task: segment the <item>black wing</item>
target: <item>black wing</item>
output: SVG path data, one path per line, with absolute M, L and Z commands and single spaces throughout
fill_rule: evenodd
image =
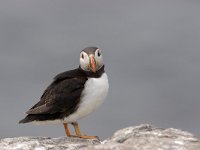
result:
M 86 77 L 75 77 L 73 78 L 68 76 L 70 72 L 67 72 L 57 75 L 54 81 L 44 92 L 39 102 L 35 105 L 28 111 L 25 113 L 30 114 L 50 114 L 61 113 L 63 112 L 67 114 L 76 109 L 77 105 L 80 101 L 80 97 L 85 83 L 87 79 Z

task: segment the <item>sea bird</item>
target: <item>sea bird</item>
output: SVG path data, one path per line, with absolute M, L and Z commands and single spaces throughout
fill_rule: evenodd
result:
M 39 102 L 37 103 L 25 113 L 28 115 L 18 123 L 27 123 L 46 124 L 59 123 L 64 125 L 65 132 L 68 137 L 77 137 L 85 139 L 93 139 L 98 137 L 96 136 L 91 136 L 82 134 L 77 121 L 82 118 L 95 111 L 104 101 L 107 95 L 109 87 L 108 79 L 107 75 L 104 70 L 102 51 L 96 47 L 87 47 L 80 52 L 80 64 L 78 68 L 61 73 L 54 77 L 53 81 L 46 89 L 41 97 Z M 75 130 L 76 135 L 72 135 L 68 127 L 68 124 L 72 124 Z

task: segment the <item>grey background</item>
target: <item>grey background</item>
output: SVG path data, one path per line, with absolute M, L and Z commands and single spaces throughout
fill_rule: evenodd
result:
M 84 48 L 88 46 L 97 46 L 103 50 L 104 59 L 106 66 L 106 70 L 109 76 L 110 90 L 107 100 L 102 107 L 92 114 L 80 121 L 81 128 L 84 133 L 95 135 L 105 138 L 111 136 L 114 131 L 121 128 L 134 125 L 138 125 L 142 123 L 150 123 L 160 127 L 174 127 L 189 131 L 200 137 L 200 64 L 200 2 L 193 0 L 188 1 L 180 0 L 175 1 L 171 0 L 166 1 L 118 0 L 100 0 L 69 1 L 59 0 L 55 1 L 39 0 L 24 0 L 12 1 L 2 0 L 0 3 L 0 137 L 9 137 L 29 135 L 30 136 L 47 136 L 56 137 L 65 135 L 62 125 L 49 125 L 45 126 L 27 125 L 19 125 L 18 121 L 24 117 L 24 112 L 38 101 L 43 91 L 50 83 L 55 75 L 66 70 L 76 68 L 79 64 L 79 52 Z

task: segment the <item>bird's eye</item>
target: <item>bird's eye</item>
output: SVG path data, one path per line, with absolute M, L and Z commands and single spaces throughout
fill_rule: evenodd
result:
M 81 55 L 82 59 L 84 59 L 84 54 Z
M 101 55 L 101 54 L 98 50 L 98 57 L 102 56 Z

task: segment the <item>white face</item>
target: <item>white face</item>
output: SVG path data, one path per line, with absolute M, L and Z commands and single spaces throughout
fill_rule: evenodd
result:
M 82 51 L 80 54 L 80 65 L 83 70 L 88 71 L 96 72 L 97 71 L 103 66 L 103 59 L 101 51 L 102 50 L 96 49 L 94 54 L 87 54 L 86 52 Z

